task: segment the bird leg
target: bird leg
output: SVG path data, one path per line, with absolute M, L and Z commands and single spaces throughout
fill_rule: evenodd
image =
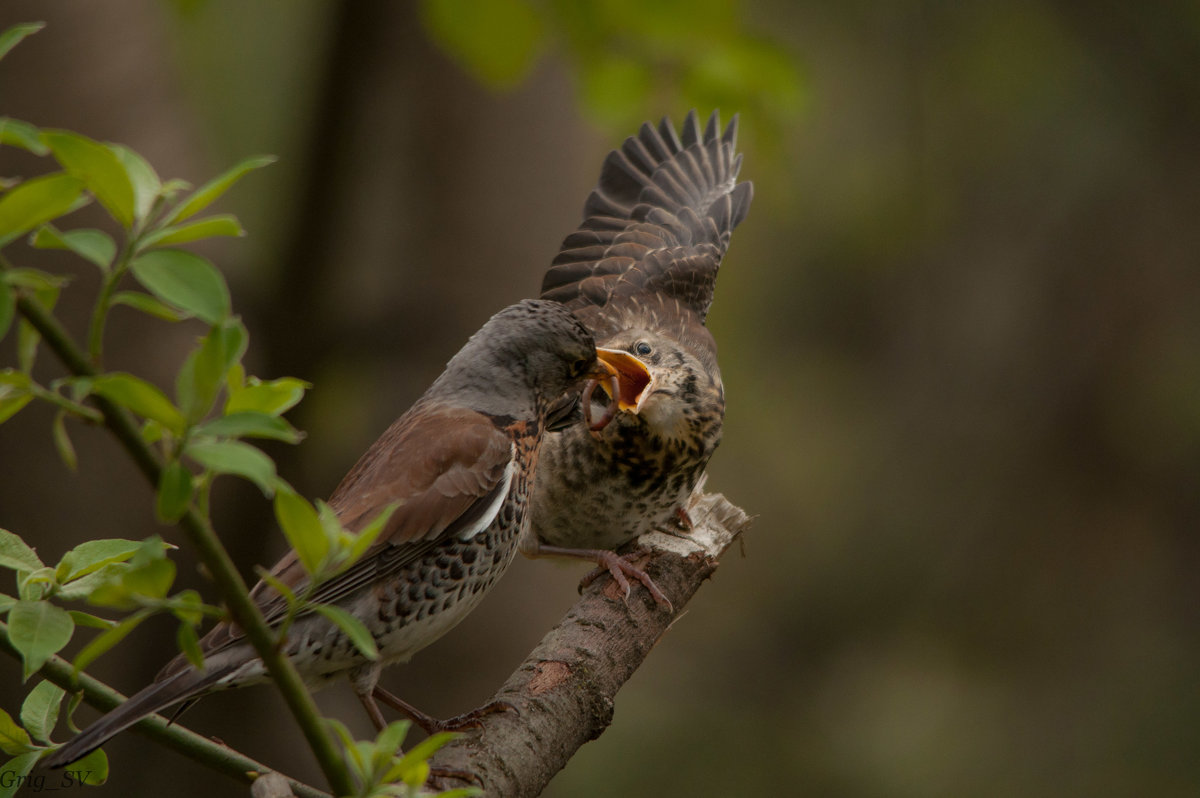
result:
M 626 557 L 607 550 L 597 549 L 578 549 L 544 545 L 539 542 L 537 549 L 531 556 L 541 556 L 546 555 L 570 557 L 587 560 L 596 563 L 599 567 L 585 576 L 581 582 L 581 588 L 589 585 L 605 573 L 609 573 L 620 589 L 627 604 L 631 593 L 629 578 L 635 579 L 645 587 L 657 603 L 673 613 L 673 605 L 645 571 L 635 565 Z
M 356 693 L 368 716 L 378 732 L 381 732 L 387 725 L 382 713 L 375 699 L 372 691 L 365 693 Z
M 412 719 L 415 724 L 431 735 L 439 732 L 456 731 L 480 726 L 480 718 L 496 712 L 507 711 L 518 712 L 513 705 L 504 701 L 495 701 L 481 707 L 446 720 L 439 720 L 423 712 L 397 696 L 376 685 L 371 693 L 373 705 L 376 698 L 401 713 Z
M 447 721 L 440 721 L 422 712 L 393 694 L 375 685 L 369 692 L 358 693 L 358 696 L 377 731 L 381 732 L 387 724 L 375 699 L 378 698 L 393 708 L 407 715 L 428 734 L 432 735 L 437 732 L 465 728 L 473 723 L 478 726 L 477 718 L 492 711 L 500 711 L 491 705 Z M 479 776 L 469 771 L 439 768 L 431 768 L 429 779 L 456 779 L 462 781 L 474 782 L 482 787 L 482 782 Z M 457 726 L 455 722 L 465 718 L 468 721 Z M 514 708 L 504 702 L 495 702 L 506 706 L 500 708 Z M 397 754 L 402 752 L 398 749 Z

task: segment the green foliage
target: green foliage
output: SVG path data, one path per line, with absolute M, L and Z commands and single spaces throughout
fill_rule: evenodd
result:
M 260 575 L 288 602 L 288 614 L 282 625 L 284 630 L 299 613 L 310 611 L 318 612 L 340 627 L 364 656 L 373 660 L 379 657 L 373 638 L 361 621 L 335 606 L 312 603 L 310 598 L 322 584 L 342 573 L 360 559 L 381 534 L 396 506 L 388 507 L 359 532 L 355 533 L 343 527 L 331 508 L 322 501 L 316 507 L 290 489 L 282 488 L 275 493 L 275 513 L 278 522 L 309 578 L 299 594 L 267 572 Z
M 8 611 L 8 634 L 10 642 L 23 658 L 23 676 L 26 680 L 44 664 L 46 660 L 64 647 L 70 640 L 74 630 L 74 622 L 65 610 L 44 600 L 28 600 L 20 599 Z
M 451 733 L 438 733 L 427 738 L 404 753 L 399 750 L 412 724 L 408 721 L 398 721 L 384 728 L 374 740 L 362 741 L 355 739 L 344 725 L 334 719 L 328 721 L 342 743 L 353 775 L 359 786 L 356 798 L 411 798 L 417 796 L 429 775 L 428 759 L 438 750 L 457 736 Z M 439 793 L 440 798 L 462 798 L 483 794 L 476 788 L 466 788 Z
M 58 407 L 51 429 L 53 443 L 70 468 L 78 465 L 66 420 L 100 422 L 105 412 L 131 414 L 143 420 L 143 438 L 154 443 L 162 463 L 156 506 L 160 518 L 173 521 L 190 512 L 207 515 L 207 485 L 220 473 L 248 478 L 270 496 L 279 482 L 271 458 L 241 439 L 256 437 L 295 442 L 303 436 L 280 416 L 301 399 L 308 384 L 292 379 L 265 382 L 246 375 L 240 363 L 250 340 L 243 324 L 231 314 L 232 303 L 223 276 L 208 260 L 176 247 L 214 237 L 245 235 L 238 219 L 225 213 L 194 219 L 245 174 L 275 160 L 269 157 L 249 158 L 176 202 L 188 185 L 179 180 L 162 181 L 149 163 L 125 146 L 98 142 L 70 131 L 43 129 L 5 117 L 0 121 L 0 145 L 16 146 L 58 163 L 45 174 L 6 184 L 0 198 L 0 251 L 27 234 L 31 248 L 65 250 L 98 267 L 103 279 L 94 304 L 87 346 L 91 369 L 42 385 L 31 374 L 42 338 L 30 315 L 53 325 L 53 310 L 66 280 L 36 269 L 15 267 L 7 253 L 0 253 L 0 339 L 16 329 L 19 367 L 0 370 L 0 422 L 6 421 L 31 401 L 42 400 Z M 7 613 L 7 638 L 22 660 L 25 680 L 68 645 L 78 625 L 101 630 L 76 653 L 73 667 L 81 671 L 155 614 L 168 613 L 177 619 L 179 648 L 197 665 L 202 661 L 197 630 L 204 617 L 222 614 L 190 590 L 170 595 L 177 570 L 163 541 L 95 540 L 79 543 L 51 568 L 15 533 L 0 529 L 0 567 L 15 573 L 18 596 L 0 596 L 0 612 Z M 132 373 L 103 371 L 104 329 L 109 312 L 120 305 L 172 323 L 196 318 L 206 329 L 178 371 L 174 402 L 161 388 Z M 14 757 L 4 769 L 23 777 L 46 749 L 33 744 L 31 736 L 47 744 L 58 719 L 64 691 L 44 681 L 30 691 L 17 721 L 0 712 L 0 750 Z M 112 218 L 112 230 L 68 228 L 63 218 L 94 199 Z M 88 784 L 102 783 L 108 771 L 103 753 L 98 751 L 73 767 L 73 771 L 92 770 Z M 59 605 L 79 600 L 127 615 L 115 621 Z M 41 25 L 14 27 L 0 36 L 1 54 Z M 132 278 L 145 292 L 117 289 Z
M 568 59 L 576 74 L 583 108 L 598 121 L 623 132 L 645 119 L 661 116 L 665 97 L 674 110 L 720 107 L 728 112 L 752 112 L 768 125 L 781 126 L 797 116 L 805 102 L 804 82 L 797 57 L 776 39 L 750 31 L 741 19 L 739 0 L 451 0 L 422 0 L 421 19 L 430 38 L 467 71 L 489 87 L 510 89 L 527 76 L 544 52 L 556 50 Z
M 528 74 L 545 44 L 546 33 L 543 20 L 534 4 L 526 0 L 425 0 L 421 4 L 422 20 L 431 38 L 480 80 L 496 88 L 512 88 Z
M 149 252 L 133 260 L 130 266 L 132 273 L 139 283 L 162 302 L 176 309 L 185 316 L 194 316 L 211 324 L 217 324 L 230 313 L 231 302 L 228 289 L 223 278 L 213 265 L 204 258 L 182 250 L 164 249 Z
M 44 28 L 45 22 L 36 22 L 34 23 L 24 23 L 15 25 L 0 33 L 0 58 L 2 58 L 25 37 L 34 33 Z
M 65 690 L 48 681 L 41 681 L 31 690 L 23 704 L 20 714 L 21 724 L 34 738 L 47 743 L 51 742 L 51 736 L 58 720 L 61 702 L 65 696 Z

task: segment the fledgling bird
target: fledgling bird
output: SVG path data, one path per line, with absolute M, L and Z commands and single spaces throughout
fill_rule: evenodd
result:
M 565 239 L 544 280 L 540 297 L 564 302 L 592 332 L 600 346 L 626 353 L 624 360 L 612 363 L 622 373 L 613 420 L 601 432 L 590 432 L 580 424 L 548 436 L 542 449 L 541 472 L 533 490 L 531 535 L 522 546 L 529 556 L 564 555 L 592 560 L 606 568 L 629 595 L 628 576 L 640 580 L 660 603 L 669 603 L 645 573 L 611 551 L 649 531 L 691 528 L 685 507 L 720 439 L 725 403 L 714 338 L 704 324 L 712 300 L 717 273 L 734 228 L 744 219 L 752 198 L 752 183 L 736 181 L 742 159 L 736 148 L 737 116 L 722 133 L 718 113 L 714 111 L 703 131 L 693 110 L 678 135 L 667 118 L 656 128 L 648 123 L 605 159 L 598 185 L 587 199 L 582 225 Z
M 283 645 L 307 684 L 317 688 L 345 673 L 376 727 L 385 726 L 376 698 L 406 713 L 414 710 L 376 684 L 384 664 L 406 661 L 462 621 L 509 566 L 527 523 L 528 497 L 545 428 L 561 421 L 565 395 L 585 381 L 612 374 L 598 358 L 591 334 L 563 305 L 553 301 L 527 300 L 498 312 L 468 341 L 424 395 L 375 442 L 343 480 L 328 502 L 346 528 L 357 532 L 393 503 L 397 505 L 379 538 L 356 564 L 316 589 L 312 601 L 340 606 L 366 624 L 381 655 L 375 662 L 365 658 L 342 630 L 315 611 L 296 617 Z M 44 761 L 53 768 L 79 759 L 143 717 L 218 689 L 243 686 L 267 679 L 264 665 L 236 626 L 226 620 L 212 629 L 201 641 L 205 668 L 197 669 L 181 655 L 170 662 L 150 685 L 90 726 Z M 269 623 L 276 624 L 285 616 L 286 603 L 267 583 L 258 582 L 251 594 Z M 299 593 L 309 578 L 292 550 L 272 568 L 273 576 Z

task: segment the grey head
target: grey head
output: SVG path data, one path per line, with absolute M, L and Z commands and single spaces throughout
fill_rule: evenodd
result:
M 576 386 L 596 365 L 596 352 L 592 334 L 562 303 L 546 300 L 524 300 L 502 310 L 489 319 L 448 363 L 446 369 L 430 388 L 424 397 L 498 416 L 532 420 L 562 395 Z

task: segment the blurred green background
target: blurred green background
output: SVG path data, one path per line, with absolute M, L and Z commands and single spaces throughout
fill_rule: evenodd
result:
M 605 154 L 646 118 L 741 111 L 744 169 L 757 194 L 722 269 L 710 323 L 720 343 L 729 414 L 708 485 L 758 517 L 755 525 L 618 697 L 614 725 L 550 784 L 546 796 L 1197 796 L 1200 787 L 1200 6 L 1193 0 L 1141 4 L 1031 0 L 1001 3 L 626 0 L 442 2 L 4 0 L 0 22 L 49 21 L 0 64 L 0 113 L 131 145 L 166 175 L 200 182 L 248 154 L 278 153 L 280 163 L 243 181 L 222 203 L 252 234 L 204 250 L 224 268 L 252 337 L 248 367 L 264 377 L 299 375 L 317 386 L 291 417 L 310 437 L 298 449 L 273 449 L 284 476 L 309 496 L 325 496 L 368 444 L 424 389 L 466 337 L 499 307 L 535 293 L 561 238 L 573 228 Z M 177 536 L 153 521 L 151 492 L 102 432 L 74 428 L 81 471 L 68 472 L 50 446 L 50 411 L 33 405 L 0 429 L 0 525 L 21 533 L 52 560 L 84 537 Z M 386 685 L 428 711 L 448 716 L 482 703 L 573 601 L 581 567 L 518 561 L 480 611 L 409 665 L 388 671 Z M 294 775 L 319 780 L 279 699 L 265 687 L 205 699 L 184 721 Z M 239 786 L 128 734 L 111 742 L 112 780 L 89 796 L 242 794 Z M 197 329 L 115 313 L 108 362 L 167 383 Z M 255 488 L 225 479 L 216 494 L 217 523 L 245 572 L 280 555 L 284 544 Z M 125 692 L 145 684 L 174 649 L 173 623 L 148 623 L 92 670 Z M 82 269 L 60 307 L 74 329 L 82 330 L 96 275 Z M 319 697 L 325 711 L 370 730 L 349 689 L 336 686 Z M 15 711 L 19 665 L 0 660 L 1 705 Z M 31 174 L 47 166 L 5 149 L 0 174 Z M 75 269 L 55 252 L 15 253 L 20 264 Z M 0 366 L 13 362 L 12 340 L 0 346 Z M 204 581 L 184 566 L 180 586 Z

